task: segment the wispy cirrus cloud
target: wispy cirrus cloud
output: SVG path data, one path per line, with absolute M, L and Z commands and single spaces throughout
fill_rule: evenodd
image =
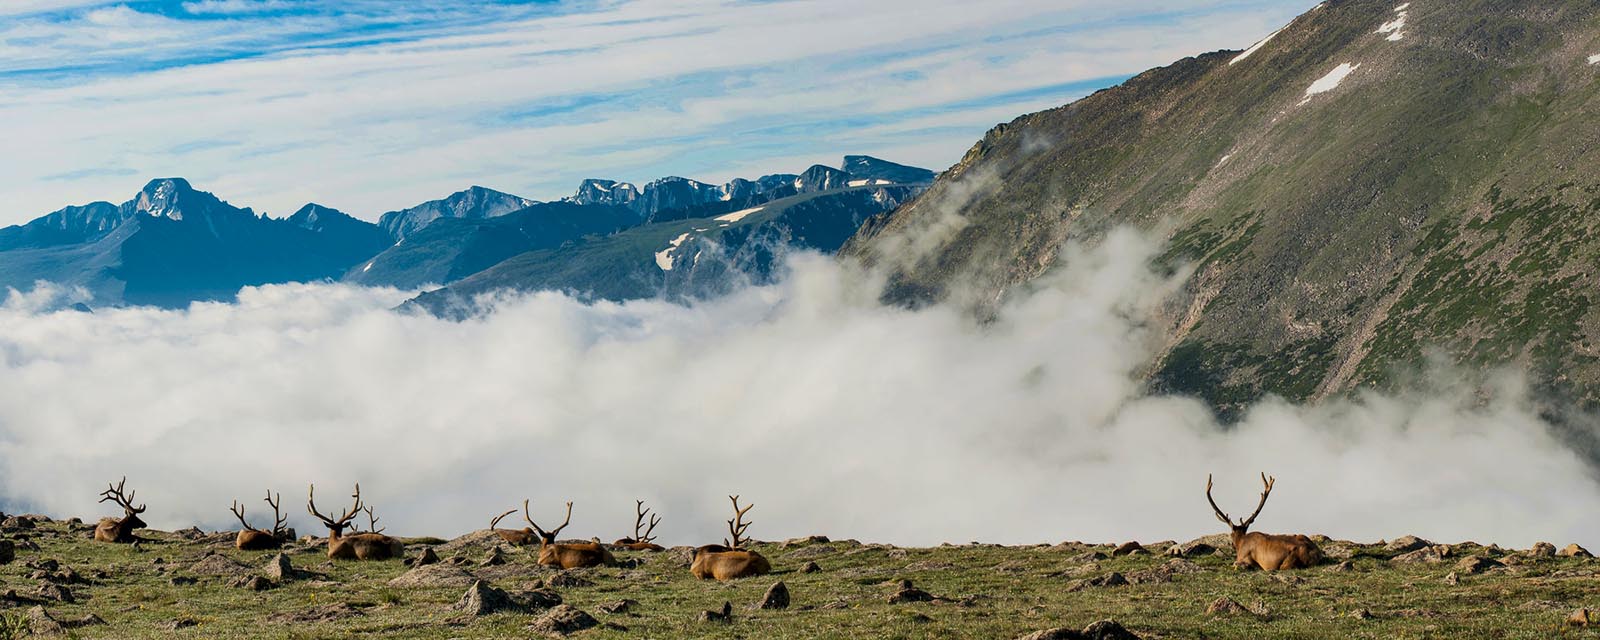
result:
M 0 223 L 16 223 L 71 202 L 127 197 L 144 176 L 182 175 L 235 201 L 280 215 L 313 198 L 366 218 L 477 183 L 545 200 L 565 194 L 584 176 L 611 176 L 638 181 L 675 173 L 716 181 L 741 174 L 800 170 L 806 162 L 835 162 L 842 153 L 871 153 L 940 169 L 952 162 L 991 125 L 1023 113 L 1064 103 L 1152 66 L 1208 50 L 1245 47 L 1312 4 L 1305 0 L 1201 0 L 1185 3 L 1100 0 L 996 0 L 979 5 L 951 0 L 744 2 L 704 0 L 499 3 L 284 0 L 192 0 L 152 2 L 43 2 L 0 26 L 0 134 L 31 153 L 0 158 L 0 185 L 10 197 Z M 134 171 L 136 177 L 94 167 Z

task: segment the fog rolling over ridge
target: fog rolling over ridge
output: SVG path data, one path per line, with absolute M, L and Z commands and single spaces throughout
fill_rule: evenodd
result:
M 1217 499 L 1229 511 L 1253 506 L 1263 470 L 1280 480 L 1256 528 L 1370 540 L 1405 535 L 1525 546 L 1539 539 L 1600 544 L 1600 497 L 1591 468 L 1538 421 L 1514 375 L 1479 385 L 1437 383 L 1425 392 L 1398 396 L 1363 395 L 1310 407 L 1265 400 L 1225 430 L 1198 401 L 1145 395 L 1139 372 L 1161 335 L 1155 312 L 1186 276 L 1165 277 L 1149 266 L 1162 247 L 1141 233 L 1119 229 L 1093 248 L 1067 246 L 1058 269 L 1015 296 L 985 325 L 951 304 L 911 310 L 879 304 L 882 279 L 817 255 L 795 255 L 780 282 L 685 306 L 655 301 L 589 304 L 553 292 L 503 298 L 484 316 L 459 322 L 391 311 L 409 292 L 338 285 L 283 285 L 244 290 L 234 304 L 198 303 L 183 311 L 134 308 L 60 312 L 73 293 L 47 288 L 9 295 L 0 319 L 0 508 L 90 518 L 109 513 L 94 501 L 106 482 L 127 475 L 157 528 L 231 527 L 230 500 L 254 500 L 266 486 L 283 493 L 294 525 L 320 534 L 299 507 L 307 482 L 316 482 L 331 502 L 357 480 L 392 534 L 450 536 L 486 526 L 489 517 L 531 497 L 535 516 L 558 517 L 562 501 L 576 501 L 570 536 L 609 539 L 631 532 L 633 498 L 645 499 L 663 513 L 662 542 L 691 545 L 721 539 L 731 492 L 754 504 L 750 534 L 764 540 L 815 533 L 905 544 L 1185 538 L 1223 531 L 1203 499 L 1204 476 L 1216 472 Z

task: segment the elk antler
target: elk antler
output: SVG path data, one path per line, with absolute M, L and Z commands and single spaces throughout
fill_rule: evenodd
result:
M 531 515 L 529 509 L 529 500 L 524 500 L 524 516 L 529 525 L 544 539 L 553 541 L 560 532 L 569 525 L 573 506 L 573 502 L 566 502 L 567 509 L 566 518 L 562 525 L 550 531 L 546 531 L 541 528 L 531 519 Z
M 380 529 L 376 527 L 376 522 L 382 519 L 375 516 L 373 506 L 366 506 L 364 509 L 368 516 L 369 522 L 369 527 L 368 532 L 373 533 L 380 533 L 386 529 L 386 527 Z
M 1275 482 L 1275 478 L 1268 477 L 1263 471 L 1261 477 L 1265 488 L 1261 494 L 1260 501 L 1254 512 L 1248 518 L 1241 522 L 1242 527 L 1249 527 L 1260 513 L 1267 500 Z
M 507 516 L 513 514 L 517 510 L 513 509 L 491 519 L 491 525 L 489 529 L 492 531 L 496 529 L 499 522 Z
M 125 496 L 123 492 L 126 480 L 125 475 L 114 487 L 108 483 L 108 489 L 100 494 L 102 498 L 97 502 L 113 501 L 124 509 L 128 515 L 145 512 L 146 506 L 142 504 L 136 508 L 132 506 L 132 501 L 136 492 L 128 492 Z
M 281 513 L 280 509 L 281 499 L 281 494 L 274 495 L 269 489 L 264 499 L 273 509 L 275 522 L 271 534 L 273 537 L 283 539 L 287 534 L 287 529 L 286 527 L 287 517 Z
M 246 531 L 260 532 L 246 521 L 243 507 L 235 500 L 230 508 L 230 509 L 243 526 Z
M 660 520 L 658 516 L 650 513 L 650 510 L 643 508 L 643 500 L 636 500 L 636 511 L 637 513 L 633 539 L 638 542 L 647 543 L 653 542 L 655 538 L 650 535 Z M 641 536 L 640 530 L 644 527 L 646 515 L 649 515 L 649 520 L 648 527 Z
M 1219 508 L 1212 497 L 1211 492 L 1213 484 L 1212 477 L 1209 473 L 1208 475 L 1206 489 L 1206 496 L 1210 504 L 1214 511 L 1216 517 L 1225 524 L 1231 527 L 1234 526 L 1229 516 Z
M 738 495 L 729 496 L 736 514 L 735 518 L 727 521 L 732 538 L 724 540 L 726 546 L 738 550 L 749 539 L 742 536 L 751 523 L 743 521 L 744 514 L 754 507 L 753 503 L 742 509 L 738 508 Z
M 359 483 L 356 483 L 353 497 L 355 501 L 352 507 L 348 510 L 337 520 L 324 515 L 318 511 L 314 505 L 314 484 L 310 485 L 308 493 L 308 510 L 312 515 L 320 520 L 330 529 L 343 529 L 362 509 L 359 491 Z

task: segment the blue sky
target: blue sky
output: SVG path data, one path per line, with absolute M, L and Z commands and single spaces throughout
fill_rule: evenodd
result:
M 993 124 L 1070 101 L 1148 68 L 1209 50 L 1244 48 L 1316 3 L 1306 0 L 805 0 L 604 0 L 569 2 L 390 0 L 2 0 L 0 4 L 0 136 L 9 151 L 0 158 L 0 224 L 16 224 L 68 204 L 128 198 L 151 176 L 182 176 L 234 203 L 281 216 L 312 200 L 367 218 L 479 184 L 540 200 L 568 195 L 584 176 L 643 181 L 669 174 L 714 182 L 836 163 L 846 153 L 864 153 L 936 169 L 948 167 Z

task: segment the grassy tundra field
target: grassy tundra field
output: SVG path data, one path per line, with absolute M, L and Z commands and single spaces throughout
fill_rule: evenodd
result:
M 138 545 L 95 542 L 89 525 L 26 516 L 7 518 L 0 531 L 15 547 L 15 558 L 0 566 L 0 638 L 52 633 L 81 638 L 179 637 L 184 638 L 493 638 L 573 635 L 582 638 L 1015 638 L 1046 629 L 1080 630 L 1100 620 L 1115 620 L 1139 638 L 1598 638 L 1600 631 L 1568 623 L 1576 609 L 1600 606 L 1600 561 L 1559 555 L 1553 547 L 1511 551 L 1471 544 L 1433 545 L 1407 538 L 1380 545 L 1323 540 L 1328 560 L 1312 569 L 1282 572 L 1236 571 L 1225 535 L 1184 544 L 1148 543 L 1148 550 L 1117 555 L 1115 546 L 1072 543 L 1018 547 L 972 544 L 910 549 L 814 537 L 752 546 L 772 560 L 773 574 L 725 583 L 698 580 L 689 575 L 687 549 L 616 553 L 622 567 L 559 571 L 534 564 L 535 549 L 508 547 L 486 530 L 451 540 L 405 539 L 411 560 L 431 550 L 438 560 L 414 570 L 406 561 L 330 561 L 318 540 L 265 552 L 237 552 L 231 533 L 141 531 Z M 779 580 L 791 596 L 787 608 L 754 608 Z M 707 620 L 704 611 L 720 612 L 730 602 L 731 620 Z

